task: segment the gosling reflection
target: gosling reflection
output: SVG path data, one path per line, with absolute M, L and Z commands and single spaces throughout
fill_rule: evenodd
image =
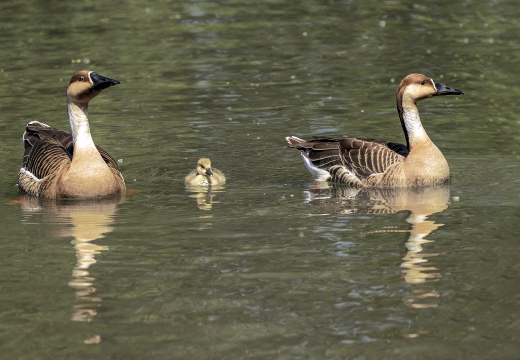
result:
M 204 186 L 200 186 L 186 185 L 186 191 L 192 194 L 188 196 L 196 200 L 197 206 L 200 210 L 206 211 L 211 210 L 213 205 L 219 203 L 215 199 L 218 193 L 224 191 L 224 186 L 220 185 Z
M 428 216 L 445 210 L 448 206 L 450 193 L 448 186 L 394 189 L 357 189 L 342 187 L 336 187 L 321 191 L 310 190 L 308 194 L 308 201 L 312 202 L 321 201 L 328 198 L 333 203 L 328 206 L 341 206 L 340 212 L 347 213 L 367 214 L 392 213 L 409 210 L 410 214 L 406 221 L 410 224 L 410 230 L 381 229 L 376 232 L 390 232 L 401 231 L 410 233 L 404 245 L 405 249 L 400 267 L 403 281 L 410 284 L 422 284 L 429 281 L 435 281 L 441 276 L 438 267 L 428 266 L 428 259 L 440 255 L 436 253 L 428 253 L 424 251 L 425 244 L 432 243 L 426 237 L 435 230 L 444 225 L 428 220 Z M 438 306 L 433 303 L 424 303 L 424 300 L 439 297 L 436 292 L 427 290 L 415 289 L 413 293 L 404 300 L 407 305 L 414 308 L 429 308 Z
M 108 246 L 103 246 L 93 243 L 95 239 L 100 239 L 113 230 L 114 216 L 117 209 L 117 205 L 123 201 L 121 198 L 116 198 L 78 201 L 56 200 L 49 200 L 21 197 L 21 208 L 25 214 L 25 221 L 34 224 L 41 224 L 46 231 L 42 234 L 46 237 L 72 237 L 77 260 L 72 272 L 72 277 L 68 285 L 76 290 L 76 297 L 81 303 L 73 306 L 72 321 L 90 322 L 96 316 L 102 299 L 96 295 L 96 289 L 94 285 L 96 278 L 91 276 L 89 272 L 90 266 L 96 263 L 95 257 L 108 249 Z M 71 225 L 70 227 L 56 226 L 61 224 Z

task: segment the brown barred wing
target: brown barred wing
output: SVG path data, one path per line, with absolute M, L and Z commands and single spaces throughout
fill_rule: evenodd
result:
M 305 153 L 306 155 L 315 166 L 328 171 L 332 166 L 341 164 L 340 151 L 339 145 L 340 139 L 324 138 L 315 138 L 311 140 L 305 141 L 299 139 L 294 141 L 294 138 L 287 138 L 291 145 L 291 146 Z
M 50 139 L 38 141 L 34 146 L 32 146 L 29 153 L 24 158 L 24 162 L 23 167 L 34 175 L 37 179 L 42 179 L 58 171 L 62 166 L 71 162 L 71 154 L 62 146 L 57 141 Z
M 33 121 L 27 124 L 26 129 L 23 135 L 24 152 L 23 163 L 23 167 L 27 168 L 27 164 L 34 147 L 40 142 L 47 143 L 52 147 L 58 145 L 70 159 L 72 157 L 73 147 L 73 140 L 71 134 L 57 129 L 37 121 Z M 41 148 L 38 152 L 42 152 Z M 34 160 L 30 162 L 34 164 Z M 38 145 L 43 147 L 43 144 Z
M 31 172 L 36 178 L 41 179 L 59 170 L 60 167 L 67 163 L 70 163 L 72 156 L 72 136 L 68 133 L 49 126 L 43 123 L 36 121 L 32 121 L 27 124 L 26 129 L 23 135 L 24 154 L 22 167 Z
M 340 154 L 343 165 L 354 173 L 359 179 L 365 179 L 372 174 L 383 173 L 391 166 L 404 160 L 403 154 L 407 153 L 406 146 L 398 144 L 369 139 L 364 139 L 349 138 L 340 140 Z

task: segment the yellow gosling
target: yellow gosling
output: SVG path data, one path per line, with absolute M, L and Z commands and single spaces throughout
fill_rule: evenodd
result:
M 225 184 L 226 178 L 224 174 L 220 171 L 218 169 L 212 168 L 210 158 L 202 158 L 198 160 L 196 169 L 190 172 L 185 178 L 185 184 L 191 186 L 199 186 L 220 185 Z

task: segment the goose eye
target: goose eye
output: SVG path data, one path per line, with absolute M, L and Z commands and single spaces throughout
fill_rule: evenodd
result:
M 80 82 L 84 81 L 84 76 L 78 76 L 78 77 L 77 81 Z
M 424 79 L 422 82 L 421 80 L 421 85 L 425 85 L 426 83 L 426 82 Z

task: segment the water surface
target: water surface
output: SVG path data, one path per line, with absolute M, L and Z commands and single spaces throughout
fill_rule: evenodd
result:
M 322 358 L 515 358 L 520 349 L 518 241 L 520 150 L 517 28 L 518 6 L 514 1 L 454 2 L 371 1 L 251 2 L 97 2 L 23 1 L 4 1 L 0 6 L 2 57 L 0 72 L 2 152 L 0 255 L 1 267 L 0 349 L 6 358 L 255 358 L 259 359 Z M 426 130 L 450 161 L 451 186 L 430 189 L 362 192 L 316 188 L 295 150 L 285 148 L 284 136 L 365 136 L 404 142 L 395 107 L 395 91 L 401 78 L 416 71 L 464 91 L 465 95 L 430 99 L 418 104 Z M 91 103 L 89 114 L 94 140 L 118 159 L 129 188 L 137 192 L 123 201 L 17 202 L 16 175 L 22 160 L 21 134 L 27 121 L 38 120 L 66 130 L 65 88 L 72 73 L 85 67 L 121 81 L 121 85 L 106 90 Z M 210 192 L 187 192 L 182 179 L 204 155 L 228 175 L 228 185 Z

